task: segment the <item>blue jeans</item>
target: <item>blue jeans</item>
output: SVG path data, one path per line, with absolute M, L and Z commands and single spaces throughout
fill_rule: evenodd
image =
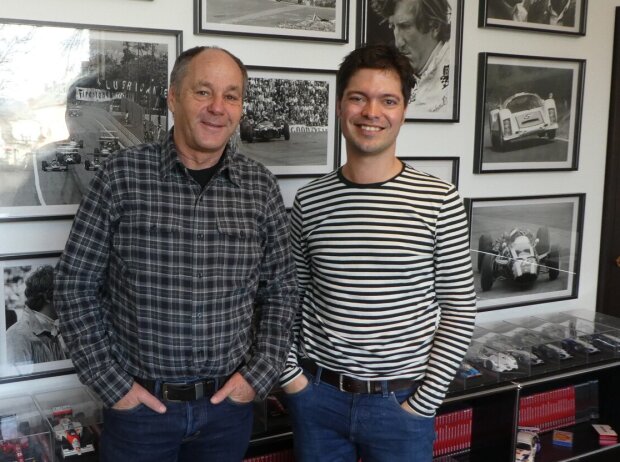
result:
M 400 404 L 415 391 L 415 386 L 410 389 L 395 393 L 388 392 L 384 383 L 384 394 L 354 394 L 340 391 L 336 387 L 320 381 L 320 368 L 316 378 L 306 372 L 309 383 L 307 387 L 296 393 L 287 395 L 288 409 L 292 419 L 296 462 L 357 462 L 361 456 L 362 462 L 428 462 L 432 460 L 433 443 L 435 438 L 434 419 L 411 414 L 401 408 Z
M 100 447 L 100 462 L 107 462 L 238 462 L 243 459 L 251 436 L 253 417 L 253 403 L 239 404 L 228 399 L 217 405 L 210 404 L 208 397 L 200 400 L 185 402 L 176 402 L 164 401 L 168 411 L 163 414 L 158 414 L 142 404 L 129 410 L 104 409 L 104 423 Z

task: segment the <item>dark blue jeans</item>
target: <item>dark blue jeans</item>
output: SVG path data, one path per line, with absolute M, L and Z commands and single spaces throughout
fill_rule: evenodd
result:
M 100 462 L 238 462 L 243 459 L 251 436 L 253 417 L 253 403 L 240 404 L 227 400 L 217 405 L 210 404 L 208 397 L 200 400 L 180 403 L 166 401 L 167 410 L 166 414 L 158 414 L 142 404 L 130 410 L 105 409 L 103 430 L 100 447 Z
M 384 394 L 354 394 L 340 391 L 335 387 L 320 381 L 320 374 L 314 377 L 306 372 L 309 382 L 308 386 L 299 392 L 287 395 L 288 408 L 292 418 L 296 462 L 357 462 L 360 456 L 363 462 L 428 462 L 432 460 L 433 443 L 435 438 L 434 419 L 411 414 L 400 407 L 401 403 L 414 392 L 415 388 L 395 393 L 388 392 L 385 386 Z

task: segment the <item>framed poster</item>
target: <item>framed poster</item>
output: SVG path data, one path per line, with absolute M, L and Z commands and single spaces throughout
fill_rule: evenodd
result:
M 433 9 L 416 8 L 416 0 L 358 0 L 357 7 L 357 45 L 365 43 L 372 44 L 376 43 L 393 44 L 408 57 L 414 70 L 416 85 L 413 89 L 406 115 L 406 121 L 458 122 L 459 118 L 460 96 L 460 82 L 464 0 L 438 0 L 433 2 Z
M 522 197 L 470 199 L 465 200 L 470 222 L 470 240 L 475 286 L 478 297 L 477 306 L 482 311 L 568 299 L 577 297 L 585 199 L 585 194 Z
M 335 135 L 339 132 L 336 114 L 336 72 L 330 71 L 248 66 L 249 81 L 244 104 L 244 115 L 239 125 L 237 144 L 239 150 L 247 156 L 260 162 L 278 176 L 305 176 L 326 174 L 335 169 L 338 163 L 340 137 Z
M 4 51 L 0 66 L 0 218 L 36 217 L 74 213 L 96 170 L 105 156 L 114 150 L 164 137 L 171 123 L 166 103 L 169 73 L 181 48 L 182 31 L 126 28 L 111 26 L 37 22 L 0 18 L 0 47 Z
M 63 340 L 58 331 L 57 316 L 53 304 L 53 269 L 59 258 L 61 252 L 48 252 L 39 254 L 8 255 L 0 256 L 0 266 L 3 277 L 0 301 L 3 305 L 0 316 L 0 382 L 28 378 L 36 378 L 73 372 L 73 367 Z
M 587 0 L 521 0 L 517 1 L 495 0 L 479 0 L 479 27 L 497 27 L 566 34 L 585 35 L 586 29 L 586 20 Z
M 432 175 L 458 187 L 459 167 L 459 163 L 460 159 L 457 157 L 429 157 L 407 156 L 403 157 L 399 156 L 399 159 L 418 170 Z
M 241 35 L 300 40 L 322 41 L 344 43 L 348 42 L 349 0 L 279 0 L 263 2 L 236 0 L 195 0 L 194 6 L 195 34 L 206 34 Z
M 474 165 L 474 173 L 493 173 L 500 172 L 577 170 L 585 67 L 585 60 L 480 53 L 479 58 Z

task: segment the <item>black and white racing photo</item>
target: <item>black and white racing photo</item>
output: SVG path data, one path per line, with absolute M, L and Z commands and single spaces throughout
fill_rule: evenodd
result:
M 349 0 L 195 0 L 195 33 L 200 34 L 246 35 L 303 40 L 338 42 L 345 43 L 348 39 L 348 18 Z
M 180 46 L 178 32 L 107 28 L 98 29 L 65 25 L 0 22 L 0 42 L 3 52 L 0 62 L 0 217 L 27 217 L 69 214 L 75 211 L 95 172 L 110 153 L 124 147 L 161 139 L 166 133 L 170 125 L 166 101 L 169 73 Z
M 489 310 L 573 298 L 577 296 L 582 238 L 584 194 L 524 197 L 466 199 L 470 222 L 470 241 L 475 287 L 478 298 L 477 305 L 480 310 Z
M 11 375 L 29 375 L 72 367 L 65 344 L 58 329 L 58 316 L 54 307 L 53 294 L 54 267 L 58 259 L 58 252 L 53 256 L 44 254 L 33 256 L 3 256 L 0 261 L 3 278 L 1 302 L 3 306 L 0 326 L 0 378 Z
M 480 11 L 479 22 L 480 26 L 505 27 L 509 28 L 526 29 L 558 33 L 581 35 L 585 35 L 587 0 L 480 0 Z
M 463 10 L 463 0 L 357 0 L 358 28 L 357 45 L 365 43 L 371 44 L 380 43 L 394 45 L 408 57 L 414 71 L 415 85 L 412 91 L 406 114 L 406 120 L 421 120 L 454 122 L 459 120 L 460 74 L 462 48 Z
M 474 172 L 478 173 L 553 170 L 577 170 L 578 160 L 585 61 L 581 60 L 481 53 L 479 59 Z
M 304 176 L 328 173 L 336 167 L 338 150 L 336 133 L 337 129 L 335 113 L 335 73 L 329 71 L 281 69 L 277 68 L 262 68 L 249 66 L 248 70 L 249 76 L 248 88 L 244 100 L 244 112 L 238 128 L 238 133 L 234 138 L 240 151 L 249 157 L 260 162 L 278 176 Z

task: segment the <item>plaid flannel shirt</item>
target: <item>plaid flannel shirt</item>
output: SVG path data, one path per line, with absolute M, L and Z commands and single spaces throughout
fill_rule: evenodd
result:
M 64 252 L 56 268 L 54 303 L 60 317 L 60 328 L 69 348 L 79 378 L 96 392 L 109 407 L 130 391 L 134 377 L 168 380 L 181 380 L 197 377 L 224 377 L 238 370 L 261 397 L 265 397 L 281 372 L 290 344 L 291 324 L 297 304 L 295 271 L 288 241 L 287 216 L 276 179 L 264 167 L 227 147 L 220 169 L 203 190 L 190 176 L 178 158 L 171 131 L 165 143 L 142 145 L 120 151 L 109 158 L 93 179 L 90 190 L 81 202 Z

